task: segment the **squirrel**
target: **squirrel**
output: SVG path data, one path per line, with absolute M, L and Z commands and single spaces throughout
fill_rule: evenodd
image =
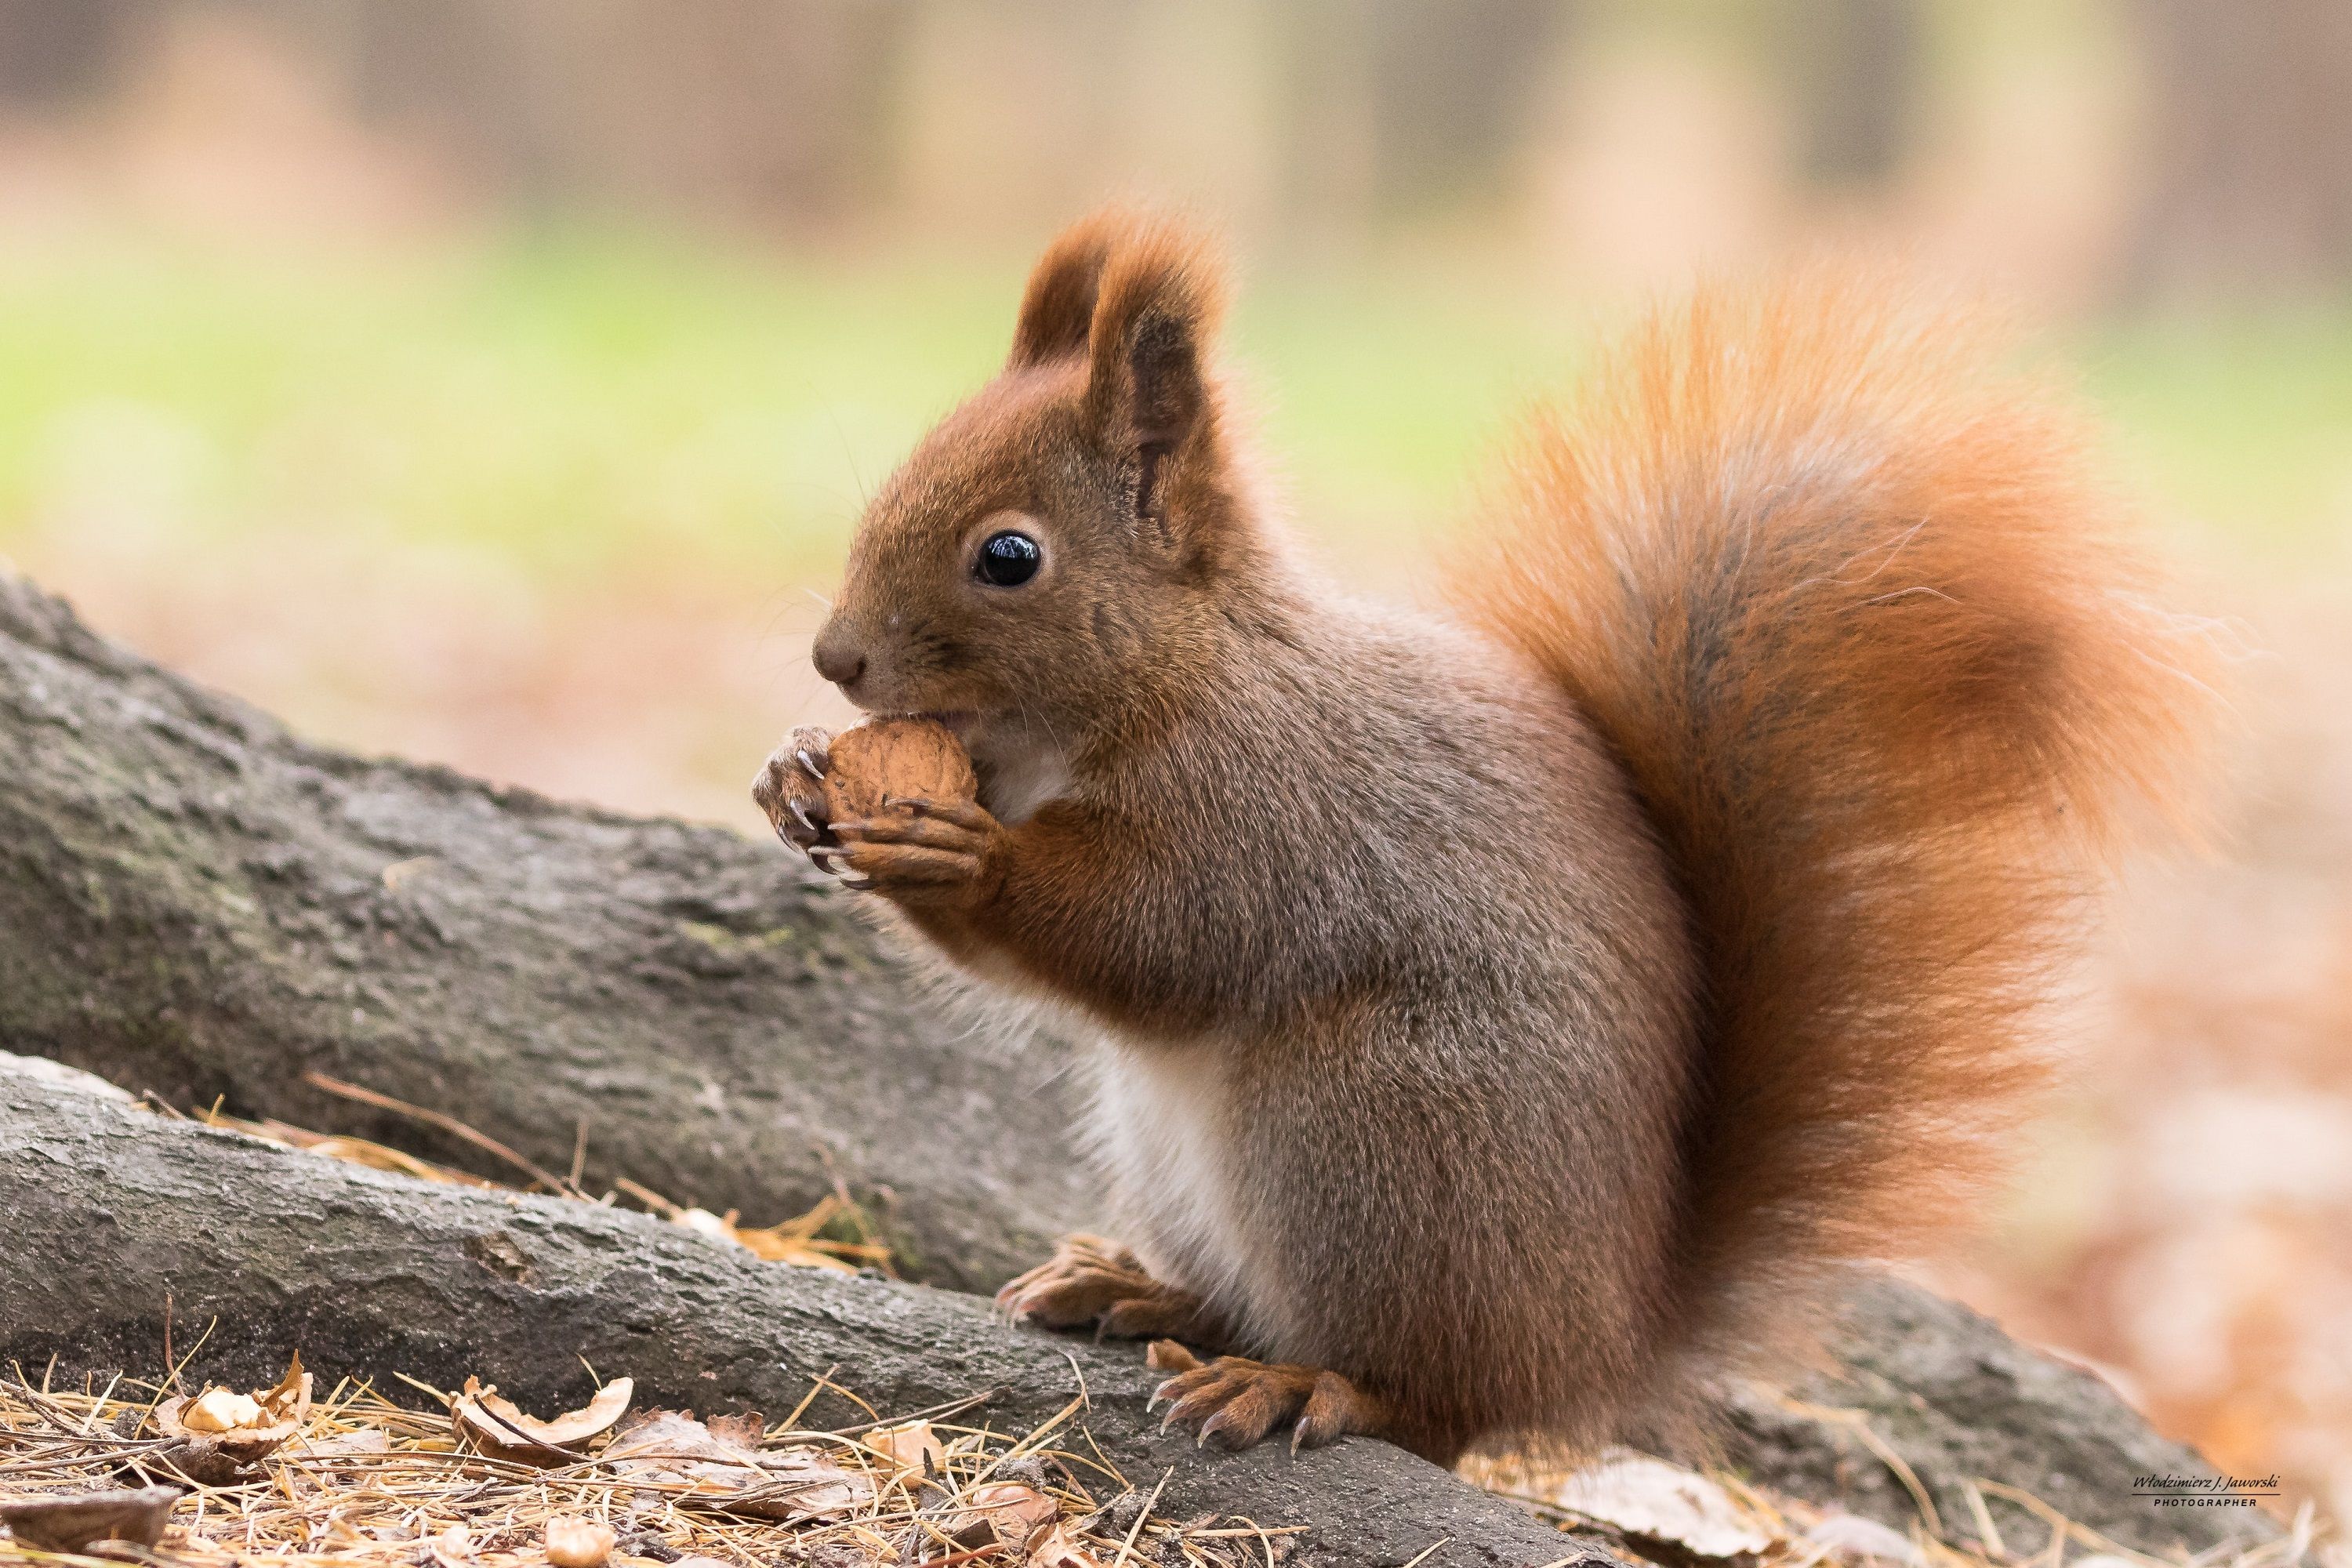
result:
M 827 733 L 796 731 L 755 784 L 784 835 L 984 991 L 1037 1003 L 1086 1044 L 1095 1091 L 1082 1138 L 1108 1178 L 1125 1243 L 1076 1236 L 998 1298 L 1018 1319 L 1150 1340 L 1171 1419 L 1224 1447 L 1373 1433 L 1442 1463 L 1504 1443 L 1575 1452 L 1691 1429 L 1723 1379 L 1794 1365 L 1853 1264 L 1908 1257 L 1978 1206 L 2043 1058 L 2037 1017 L 2098 872 L 2120 845 L 2181 811 L 2204 698 L 2196 624 L 2159 609 L 2068 405 L 2006 370 L 1969 314 L 1822 267 L 1762 285 L 1710 285 L 1641 325 L 1572 398 L 1528 419 L 1465 532 L 1430 535 L 1447 583 L 1438 613 L 1367 604 L 1330 587 L 1290 544 L 1217 357 L 1224 276 L 1216 247 L 1181 220 L 1114 209 L 1062 233 L 1029 278 L 1003 372 L 924 437 L 865 511 L 813 662 L 863 710 L 937 718 L 970 750 L 977 800 L 896 799 L 854 821 L 826 814 Z

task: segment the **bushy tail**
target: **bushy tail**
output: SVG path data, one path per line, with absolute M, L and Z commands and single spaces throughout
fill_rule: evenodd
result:
M 1967 320 L 1845 277 L 1814 275 L 1770 290 L 1714 290 L 1639 329 L 1575 405 L 1538 416 L 1508 467 L 1487 552 L 1462 585 L 1465 609 L 1554 675 L 1620 752 L 1684 883 L 1707 988 L 1702 1091 L 1689 1121 L 1687 1225 L 1661 1388 L 1794 1349 L 1838 1262 L 1905 1254 L 1965 1214 L 1995 1168 L 1995 1139 L 2042 1072 L 2032 1015 L 2067 947 L 2086 876 L 2129 826 L 2178 810 L 2186 760 L 2209 704 L 2198 629 L 2156 608 L 2119 533 L 2121 508 L 2089 472 L 2084 428 L 2054 399 L 1996 369 L 1996 344 Z

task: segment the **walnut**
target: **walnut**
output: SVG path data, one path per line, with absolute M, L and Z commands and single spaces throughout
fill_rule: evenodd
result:
M 976 797 L 977 783 L 968 753 L 954 734 L 937 721 L 921 718 L 891 718 L 871 721 L 838 733 L 832 739 L 824 786 L 830 816 L 840 820 L 880 816 L 885 796 L 966 803 Z

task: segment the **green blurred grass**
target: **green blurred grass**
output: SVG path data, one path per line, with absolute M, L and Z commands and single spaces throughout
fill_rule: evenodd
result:
M 55 528 L 125 528 L 158 552 L 241 549 L 284 528 L 484 552 L 548 584 L 647 570 L 818 582 L 831 575 L 863 490 L 1001 354 L 1020 278 L 1017 258 L 876 266 L 777 259 L 607 234 L 571 233 L 459 249 L 273 262 L 137 239 L 0 258 L 0 551 Z M 1266 445 L 1307 521 L 1341 548 L 1408 549 L 1419 525 L 1454 511 L 1479 452 L 1518 403 L 1568 381 L 1591 318 L 1582 303 L 1402 269 L 1252 279 L 1235 327 L 1236 349 L 1267 416 Z M 2123 427 L 2125 450 L 2162 501 L 2217 530 L 2232 549 L 2286 558 L 2352 521 L 2352 307 L 2229 321 L 2108 327 L 2061 346 Z

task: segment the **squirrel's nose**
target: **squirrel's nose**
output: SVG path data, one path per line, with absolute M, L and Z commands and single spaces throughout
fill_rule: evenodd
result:
M 819 674 L 825 679 L 846 689 L 863 677 L 866 662 L 863 653 L 845 638 L 836 636 L 829 627 L 814 640 L 812 651 L 813 661 Z

